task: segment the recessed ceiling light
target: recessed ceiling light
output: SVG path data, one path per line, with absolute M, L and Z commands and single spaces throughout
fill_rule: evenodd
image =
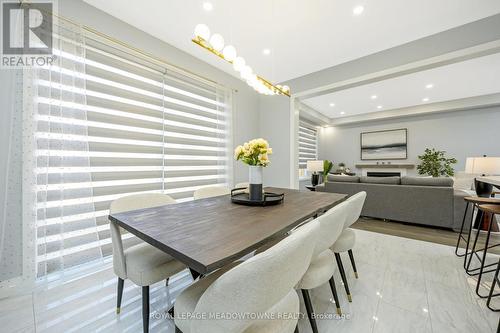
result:
M 271 50 L 267 48 L 266 48 L 262 50 L 262 54 L 267 55 L 269 55 L 271 52 Z
M 213 4 L 210 2 L 204 2 L 203 5 L 204 10 L 208 11 L 212 11 L 213 9 Z
M 333 102 L 329 104 L 330 107 L 334 107 L 335 106 L 335 102 L 334 104 Z
M 430 98 L 426 97 L 422 99 L 422 102 L 427 102 L 430 100 L 428 99 Z
M 429 85 L 428 83 L 425 87 L 428 89 L 434 88 L 432 87 L 434 86 L 431 82 Z
M 372 95 L 371 98 L 373 100 L 378 98 L 378 96 L 376 95 Z
M 364 7 L 360 5 L 353 7 L 353 14 L 356 16 L 361 15 L 363 13 L 364 9 Z
M 342 115 L 344 115 L 346 113 L 343 111 L 339 113 Z
M 383 107 L 384 106 L 381 105 L 377 106 L 377 109 L 382 109 Z

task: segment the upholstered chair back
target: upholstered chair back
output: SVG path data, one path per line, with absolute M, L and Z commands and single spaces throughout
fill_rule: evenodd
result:
M 143 194 L 132 195 L 119 198 L 112 202 L 110 206 L 110 214 L 114 214 L 129 211 L 166 205 L 176 203 L 176 201 L 168 195 L 159 193 L 145 193 Z M 124 231 L 124 229 L 117 226 L 114 222 L 110 222 L 110 226 L 113 254 L 113 263 L 115 274 L 122 279 L 126 279 L 127 277 L 123 244 L 121 235 Z
M 333 245 L 340 235 L 344 228 L 348 212 L 350 207 L 350 202 L 345 201 L 335 206 L 316 219 L 315 222 L 319 223 L 320 227 L 320 232 L 316 244 L 314 251 L 313 257 L 319 254 L 328 249 Z
M 303 226 L 274 246 L 238 265 L 218 278 L 205 292 L 200 298 L 195 309 L 195 314 L 203 314 L 207 316 L 225 314 L 243 313 L 252 314 L 262 314 L 280 302 L 291 297 L 298 302 L 298 297 L 294 288 L 308 268 L 313 252 L 314 245 L 319 235 L 319 224 L 312 222 Z M 229 333 L 245 331 L 255 319 L 248 316 L 238 318 L 220 319 L 213 317 L 208 320 L 192 320 L 191 327 L 191 333 Z
M 346 201 L 350 205 L 345 225 L 345 229 L 349 227 L 355 222 L 359 219 L 362 210 L 366 197 L 366 193 L 365 191 L 361 191 L 348 198 Z
M 200 188 L 194 192 L 194 198 L 195 200 L 200 199 L 212 197 L 225 195 L 230 194 L 230 192 L 229 188 L 222 186 L 211 186 L 209 187 Z

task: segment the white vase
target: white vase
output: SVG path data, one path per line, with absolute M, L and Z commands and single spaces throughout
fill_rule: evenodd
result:
M 249 166 L 249 194 L 250 200 L 262 201 L 263 168 L 262 166 Z

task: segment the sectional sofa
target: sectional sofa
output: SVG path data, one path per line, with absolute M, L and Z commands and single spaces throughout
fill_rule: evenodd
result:
M 401 177 L 369 177 L 329 175 L 326 183 L 316 186 L 316 191 L 342 193 L 351 195 L 361 191 L 367 191 L 367 198 L 362 212 L 362 216 L 441 227 L 452 229 L 456 231 L 460 229 L 465 208 L 463 197 L 470 194 L 463 191 L 456 191 L 453 187 L 453 178 Z

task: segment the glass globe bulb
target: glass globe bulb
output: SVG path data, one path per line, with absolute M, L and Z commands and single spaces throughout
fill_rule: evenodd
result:
M 247 79 L 253 74 L 252 72 L 252 68 L 250 66 L 246 65 L 241 69 L 240 74 L 243 79 Z
M 282 85 L 282 90 L 286 92 L 289 92 L 290 90 L 290 88 L 288 86 L 284 85 L 283 87 Z
M 210 43 L 213 48 L 218 51 L 221 51 L 224 47 L 224 39 L 220 34 L 216 33 L 210 37 Z
M 231 45 L 227 45 L 229 46 L 225 46 L 223 50 L 223 55 L 225 59 L 229 61 L 233 61 L 236 57 L 237 55 L 235 47 Z
M 245 61 L 244 58 L 240 57 L 236 57 L 233 62 L 233 66 L 234 70 L 238 71 L 238 72 L 242 70 L 242 69 L 245 65 Z
M 259 82 L 256 75 L 254 74 L 252 74 L 248 79 L 247 77 L 247 81 L 251 84 L 252 87 L 258 84 Z
M 207 25 L 203 24 L 199 24 L 197 25 L 196 25 L 194 33 L 196 37 L 200 37 L 206 41 L 208 41 L 210 37 L 210 31 Z

